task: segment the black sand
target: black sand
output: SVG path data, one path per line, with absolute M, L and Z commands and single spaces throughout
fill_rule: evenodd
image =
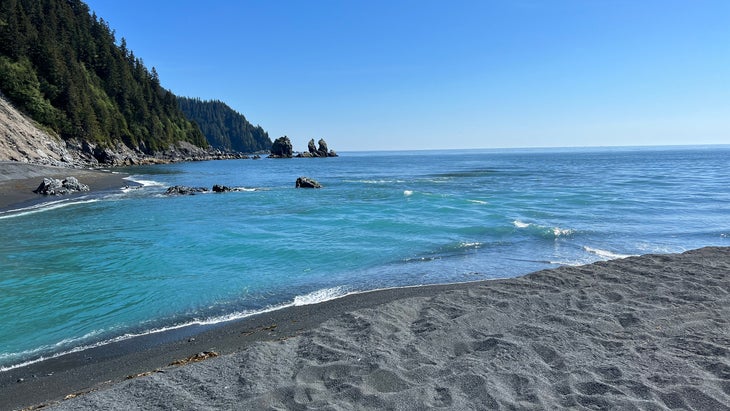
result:
M 19 408 L 34 404 L 50 404 L 55 409 L 432 409 L 678 409 L 727 410 L 730 402 L 730 248 L 711 247 L 675 255 L 651 255 L 534 273 L 520 278 L 464 284 L 387 290 L 355 295 L 320 304 L 287 309 L 207 329 L 191 329 L 114 344 L 0 374 L 0 409 Z M 183 366 L 167 365 L 203 351 L 217 351 L 218 357 Z M 125 380 L 126 376 L 151 372 L 147 375 Z

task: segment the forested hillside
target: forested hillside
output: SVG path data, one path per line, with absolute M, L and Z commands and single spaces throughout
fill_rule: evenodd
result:
M 79 0 L 1 0 L 0 5 L 0 91 L 17 107 L 38 122 L 67 140 L 73 138 L 109 147 L 122 142 L 128 147 L 146 153 L 162 150 L 177 142 L 184 141 L 203 147 L 208 146 L 205 138 L 196 124 L 187 119 L 179 108 L 176 96 L 162 87 L 155 69 L 147 69 L 142 60 L 128 49 L 123 38 L 118 43 L 114 32 L 104 20 L 90 13 L 88 6 Z
M 271 148 L 272 142 L 267 133 L 259 126 L 254 126 L 241 114 L 237 112 L 221 101 L 206 101 L 196 98 L 177 97 L 180 107 L 187 117 L 197 123 L 212 147 L 228 151 L 245 152 L 267 151 Z

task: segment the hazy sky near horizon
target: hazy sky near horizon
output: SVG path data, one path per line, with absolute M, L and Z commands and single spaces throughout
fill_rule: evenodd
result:
M 304 150 L 309 138 L 325 138 L 335 151 L 358 150 L 699 144 L 730 144 L 730 1 L 630 0 L 565 0 L 547 1 L 513 0 L 440 1 L 424 0 L 313 1 L 87 0 L 87 4 L 116 31 L 117 41 L 124 37 L 130 49 L 160 75 L 162 85 L 178 95 L 222 100 L 268 131 L 271 139 L 288 134 L 297 150 Z

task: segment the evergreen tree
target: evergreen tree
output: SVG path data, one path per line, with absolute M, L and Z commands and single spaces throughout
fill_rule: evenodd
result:
M 0 5 L 0 91 L 20 109 L 37 121 L 55 131 L 64 139 L 77 138 L 108 146 L 122 142 L 128 146 L 149 153 L 163 149 L 178 141 L 185 141 L 207 148 L 207 141 L 196 124 L 185 117 L 171 92 L 162 88 L 156 70 L 148 70 L 141 59 L 128 50 L 124 39 L 117 46 L 114 32 L 104 20 L 91 13 L 88 6 L 80 0 L 1 0 Z
M 272 142 L 267 133 L 259 126 L 254 126 L 241 114 L 237 112 L 224 103 L 218 100 L 206 101 L 196 98 L 177 97 L 179 106 L 188 118 L 196 122 L 203 132 L 211 146 L 223 150 L 250 153 L 260 151 L 267 151 L 271 148 Z

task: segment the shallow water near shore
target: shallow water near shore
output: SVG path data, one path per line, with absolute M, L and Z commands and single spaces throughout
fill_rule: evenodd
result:
M 730 189 L 730 147 L 698 147 L 345 153 L 336 159 L 232 160 L 129 168 L 130 180 L 140 186 L 115 193 L 91 195 L 0 215 L 0 369 L 93 344 L 185 324 L 224 321 L 279 306 L 317 302 L 350 292 L 381 288 L 511 277 L 540 269 L 579 264 L 640 254 L 677 252 L 709 245 L 730 245 Z M 246 188 L 237 192 L 170 197 L 163 194 L 170 185 L 211 186 L 215 184 Z M 301 175 L 315 178 L 325 187 L 320 190 L 294 189 L 294 181 Z

